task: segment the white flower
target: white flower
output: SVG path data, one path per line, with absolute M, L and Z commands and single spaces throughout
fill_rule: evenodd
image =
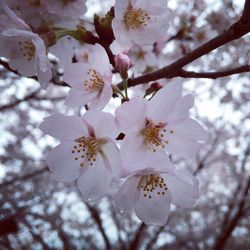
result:
M 77 63 L 69 64 L 65 69 L 64 80 L 72 87 L 69 94 L 66 99 L 66 103 L 68 106 L 77 107 L 82 106 L 88 104 L 90 109 L 96 108 L 97 109 L 102 109 L 108 103 L 112 96 L 112 85 L 111 87 L 112 75 L 111 66 L 107 55 L 104 49 L 99 45 L 94 45 L 92 53 L 88 54 L 88 63 Z
M 122 213 L 130 213 L 134 210 L 138 218 L 148 225 L 152 224 L 161 226 L 166 224 L 170 210 L 170 204 L 172 203 L 177 206 L 188 208 L 192 207 L 199 194 L 198 185 L 198 181 L 191 175 L 185 171 L 177 170 L 173 170 L 172 172 L 162 171 L 159 172 L 154 169 L 148 169 L 135 173 L 126 180 L 114 196 L 115 201 L 118 208 Z
M 167 30 L 169 21 L 171 20 L 170 12 L 167 7 L 165 0 L 154 0 L 156 1 L 148 0 L 117 0 L 115 4 L 115 16 L 113 20 L 112 25 L 115 37 L 118 43 L 125 48 L 130 48 L 134 44 L 143 45 L 152 44 L 157 41 L 164 36 Z
M 113 116 L 110 114 L 95 110 L 86 112 L 83 117 L 75 116 L 65 116 L 61 114 L 57 114 L 46 118 L 40 127 L 43 132 L 61 140 L 61 144 L 56 147 L 47 155 L 46 162 L 52 172 L 54 178 L 60 181 L 65 181 L 69 182 L 77 179 L 77 184 L 82 193 L 84 200 L 93 201 L 99 199 L 108 194 L 112 180 L 120 173 L 121 165 L 119 149 L 117 147 L 114 141 L 118 134 L 118 131 Z
M 176 154 L 185 158 L 191 158 L 195 157 L 202 144 L 207 140 L 208 134 L 199 123 L 189 117 L 189 110 L 193 105 L 194 97 L 189 94 L 183 97 L 181 95 L 183 85 L 179 82 L 174 82 L 169 84 L 157 92 L 153 98 L 149 101 L 142 98 L 133 98 L 129 101 L 122 104 L 116 111 L 116 118 L 121 130 L 125 135 L 125 139 L 121 142 L 121 154 L 124 164 L 125 169 L 129 172 L 143 169 L 147 167 L 158 165 L 164 167 L 169 165 L 169 161 L 168 157 L 165 153 L 165 151 L 171 154 Z

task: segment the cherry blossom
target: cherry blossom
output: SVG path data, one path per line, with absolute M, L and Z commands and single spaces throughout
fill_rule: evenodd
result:
M 7 5 L 2 2 L 0 2 L 3 9 L 5 13 L 9 18 L 12 23 L 13 23 L 14 27 L 8 28 L 2 31 L 0 35 L 0 56 L 4 56 L 10 60 L 9 64 L 11 68 L 18 71 L 21 75 L 29 77 L 38 74 L 38 79 L 42 87 L 47 87 L 49 81 L 52 75 L 49 61 L 47 57 L 45 44 L 42 38 L 38 35 L 32 32 L 28 25 L 13 12 Z
M 88 63 L 77 63 L 69 64 L 65 70 L 64 79 L 68 84 L 72 87 L 69 94 L 66 99 L 66 105 L 74 107 L 82 106 L 88 104 L 89 108 L 93 109 L 94 108 L 101 109 L 108 103 L 112 96 L 112 85 L 111 87 L 112 75 L 111 66 L 107 55 L 104 49 L 99 45 L 95 45 L 92 52 L 88 56 Z
M 83 117 L 75 116 L 67 116 L 60 114 L 56 114 L 49 117 L 41 124 L 40 128 L 43 132 L 61 140 L 61 143 L 47 154 L 46 162 L 52 174 L 53 178 L 60 181 L 70 182 L 77 179 L 77 184 L 82 193 L 83 199 L 85 200 L 94 201 L 108 194 L 112 179 L 119 174 L 121 167 L 120 153 L 114 141 L 117 136 L 118 132 L 113 115 L 95 110 L 86 112 Z
M 112 25 L 115 37 L 118 43 L 125 48 L 130 48 L 133 44 L 144 45 L 148 44 L 152 44 L 164 36 L 166 32 L 171 18 L 171 14 L 169 9 L 167 8 L 166 1 L 162 0 L 150 1 L 152 0 L 117 0 L 114 7 L 115 9 L 115 17 L 113 20 Z
M 136 172 L 129 177 L 123 184 L 114 196 L 116 204 L 121 213 L 130 213 L 134 211 L 138 218 L 148 225 L 152 224 L 161 226 L 166 224 L 169 215 L 171 202 L 178 207 L 191 208 L 198 197 L 199 192 L 198 187 L 198 180 L 185 171 L 179 170 L 174 170 L 170 172 L 164 171 L 156 171 L 156 167 L 152 169 L 146 169 L 142 171 Z
M 207 133 L 199 123 L 189 117 L 189 110 L 193 105 L 193 101 L 194 97 L 190 94 L 183 97 L 181 96 L 182 86 L 182 82 L 173 82 L 158 91 L 150 101 L 139 97 L 132 98 L 131 100 L 122 104 L 116 111 L 116 118 L 122 132 L 126 135 L 121 144 L 121 153 L 125 168 L 128 172 L 147 167 L 150 165 L 159 165 L 163 167 L 169 161 L 165 151 L 171 154 L 175 154 L 185 158 L 194 158 L 200 148 L 207 139 Z

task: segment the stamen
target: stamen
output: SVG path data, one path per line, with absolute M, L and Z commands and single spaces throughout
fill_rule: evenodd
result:
M 78 161 L 79 159 L 80 161 L 80 167 L 83 167 L 85 162 L 87 161 L 90 163 L 91 167 L 96 160 L 96 157 L 97 153 L 101 151 L 101 145 L 105 143 L 106 141 L 103 139 L 98 139 L 91 137 L 81 137 L 75 140 L 75 142 L 77 144 L 74 145 L 72 150 L 71 153 L 74 154 L 74 160 Z
M 157 189 L 157 193 L 156 191 L 155 194 L 160 195 L 165 195 L 168 189 L 164 179 L 157 175 L 152 174 L 148 175 L 145 175 L 142 177 L 141 178 L 138 185 L 138 189 L 140 189 L 143 191 L 144 195 L 144 197 L 149 197 L 147 198 L 151 199 L 154 191 L 155 190 Z
M 20 48 L 19 49 L 19 50 L 22 54 L 28 61 L 31 61 L 35 56 L 36 48 L 33 42 L 29 41 L 25 41 L 23 42 L 19 41 L 18 43 Z
M 89 75 L 90 79 L 84 81 L 84 86 L 87 91 L 102 91 L 102 90 L 104 86 L 104 82 L 100 75 L 97 73 L 95 69 L 89 69 L 87 73 Z
M 124 21 L 127 27 L 131 29 L 137 29 L 143 26 L 145 27 L 147 26 L 147 22 L 150 18 L 147 12 L 143 11 L 141 8 L 137 9 L 132 9 L 131 6 L 129 6 L 126 13 L 125 13 L 124 17 Z
M 156 125 L 154 124 L 150 121 L 146 121 L 146 127 L 144 131 L 143 129 L 143 134 L 145 142 L 146 145 L 148 149 L 153 151 L 154 153 L 160 146 L 163 150 L 164 147 L 170 143 L 169 140 L 170 139 L 169 137 L 167 138 L 167 133 L 173 134 L 175 130 L 171 129 L 166 129 L 166 124 L 160 122 L 157 124 Z

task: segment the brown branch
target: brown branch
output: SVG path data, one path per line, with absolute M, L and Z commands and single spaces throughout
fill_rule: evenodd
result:
M 179 77 L 188 78 L 204 78 L 215 79 L 228 76 L 232 76 L 231 75 L 243 73 L 250 72 L 250 65 L 245 65 L 233 69 L 223 70 L 225 71 L 211 72 L 197 72 L 181 70 L 178 75 Z
M 131 244 L 130 243 L 130 248 L 128 249 L 135 249 L 133 250 L 139 249 L 141 237 L 142 237 L 144 230 L 146 227 L 146 226 L 143 222 L 138 229 L 134 238 Z
M 7 181 L 6 181 L 0 184 L 0 188 L 5 187 L 9 185 L 12 185 L 14 182 L 22 180 L 22 181 L 25 180 L 32 178 L 45 172 L 49 170 L 46 169 L 48 168 L 46 167 L 43 168 L 38 170 L 31 173 L 27 174 L 26 175 L 17 177 L 12 179 L 13 180 Z
M 11 72 L 17 75 L 20 75 L 17 71 L 12 69 L 9 65 L 8 62 L 5 61 L 0 59 L 0 65 L 1 65 L 6 69 Z
M 40 91 L 40 88 L 36 90 L 29 94 L 23 98 L 22 99 L 18 99 L 8 104 L 7 104 L 0 106 L 0 111 L 6 111 L 4 110 L 9 109 L 15 106 L 24 101 L 28 101 L 27 100 L 35 98 L 37 93 Z
M 227 241 L 234 229 L 237 225 L 241 218 L 243 217 L 244 213 L 244 208 L 246 200 L 250 186 L 250 176 L 247 181 L 246 185 L 243 192 L 243 196 L 238 206 L 237 212 L 233 217 L 230 222 L 226 227 L 224 227 L 221 233 L 218 237 L 213 248 L 213 250 L 222 250 L 225 246 Z
M 178 60 L 171 64 L 162 68 L 151 73 L 147 74 L 134 78 L 128 80 L 128 87 L 134 86 L 145 83 L 158 80 L 164 78 L 171 78 L 179 76 L 180 72 L 183 68 L 185 66 L 189 64 L 199 58 L 224 45 L 243 36 L 249 32 L 250 32 L 250 11 L 249 2 L 250 0 L 246 0 L 242 16 L 239 21 L 233 24 L 228 30 L 212 39 L 184 56 Z M 121 82 L 116 86 L 123 90 Z
M 85 204 L 89 211 L 92 217 L 96 223 L 99 229 L 104 241 L 106 246 L 105 248 L 106 250 L 110 250 L 112 249 L 111 246 L 109 239 L 102 224 L 102 221 L 99 215 L 99 211 L 94 207 L 89 205 L 90 204 L 85 203 Z

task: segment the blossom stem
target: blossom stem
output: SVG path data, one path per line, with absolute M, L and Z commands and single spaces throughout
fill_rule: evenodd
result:
M 125 97 L 128 101 L 128 90 L 127 92 L 128 86 L 128 79 L 123 79 L 123 84 L 125 93 Z
M 126 98 L 125 97 L 123 93 L 117 86 L 113 85 L 112 84 L 112 88 L 115 93 L 120 94 L 122 98 Z

